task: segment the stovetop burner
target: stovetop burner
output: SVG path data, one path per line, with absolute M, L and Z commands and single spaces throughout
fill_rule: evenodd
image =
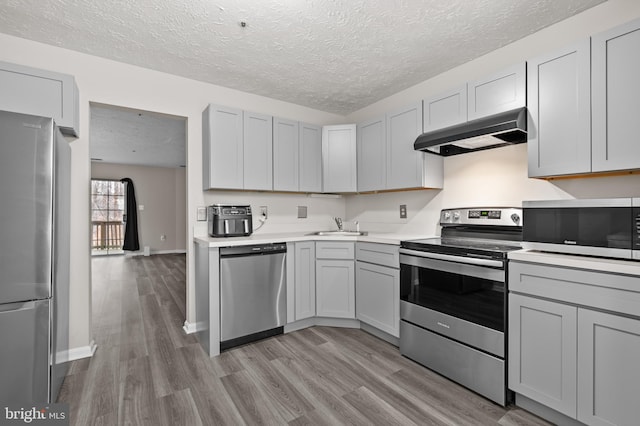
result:
M 506 259 L 508 252 L 521 249 L 522 230 L 521 217 L 521 209 L 493 207 L 484 208 L 446 209 L 441 212 L 442 237 L 405 241 L 400 244 L 404 248 L 420 251 L 425 251 L 466 256 L 488 257 L 498 259 Z
M 464 238 L 446 238 L 433 238 L 410 241 L 412 242 L 426 245 L 437 246 L 446 246 L 467 249 L 485 250 L 495 252 L 507 252 L 520 249 L 522 248 L 520 241 L 509 241 L 486 239 Z
M 430 238 L 427 239 L 404 241 L 400 244 L 404 248 L 419 251 L 424 251 L 474 257 L 482 257 L 500 259 L 505 259 L 510 251 L 518 250 L 522 248 L 520 242 L 513 241 L 490 240 L 467 238 Z

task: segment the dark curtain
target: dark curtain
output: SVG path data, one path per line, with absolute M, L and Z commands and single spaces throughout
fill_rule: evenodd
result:
M 126 209 L 125 230 L 123 250 L 132 251 L 138 251 L 140 247 L 139 244 L 137 217 L 137 206 L 134 187 L 132 180 L 129 178 L 124 178 L 120 181 L 126 184 Z

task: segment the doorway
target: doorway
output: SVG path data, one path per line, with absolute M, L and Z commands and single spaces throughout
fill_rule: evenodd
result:
M 104 255 L 123 254 L 125 210 L 125 184 L 116 180 L 91 179 L 91 224 L 92 228 L 91 239 L 91 252 L 93 256 L 100 255 Z

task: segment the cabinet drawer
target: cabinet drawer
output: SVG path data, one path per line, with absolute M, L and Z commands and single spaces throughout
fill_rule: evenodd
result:
M 356 246 L 356 260 L 395 268 L 399 268 L 399 246 L 387 244 L 371 243 L 362 243 L 358 242 Z
M 326 242 L 316 242 L 316 259 L 346 259 L 353 260 L 355 257 L 355 244 L 351 242 L 337 242 L 330 241 Z
M 509 290 L 545 298 L 550 298 L 576 305 L 581 305 L 636 316 L 640 316 L 640 277 L 636 276 L 594 271 L 558 266 L 553 266 L 511 261 L 509 265 Z

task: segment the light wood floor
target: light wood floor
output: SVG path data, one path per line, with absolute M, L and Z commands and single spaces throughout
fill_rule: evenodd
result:
M 61 390 L 59 402 L 70 403 L 71 425 L 109 425 L 132 424 L 157 425 L 340 425 L 543 425 L 548 424 L 518 408 L 504 409 L 401 356 L 396 348 L 360 330 L 316 327 L 279 336 L 227 351 L 217 358 L 208 358 L 193 335 L 185 335 L 182 329 L 185 313 L 185 255 L 159 255 L 148 257 L 102 257 L 93 259 L 93 330 L 98 349 L 92 358 L 74 361 Z

